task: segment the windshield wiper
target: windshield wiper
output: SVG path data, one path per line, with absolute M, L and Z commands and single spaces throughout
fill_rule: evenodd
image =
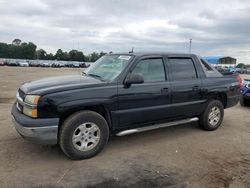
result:
M 98 75 L 94 74 L 90 74 L 92 73 L 86 75 L 89 76 L 90 76 L 98 79 L 103 81 L 106 80 L 102 77 Z
M 82 75 L 83 75 L 87 76 L 88 74 L 86 72 L 82 71 Z

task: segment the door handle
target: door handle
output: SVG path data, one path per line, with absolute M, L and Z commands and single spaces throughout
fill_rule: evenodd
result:
M 169 89 L 167 88 L 162 88 L 161 91 L 163 93 L 168 93 Z
M 193 86 L 192 89 L 193 91 L 197 91 L 201 88 L 198 86 Z

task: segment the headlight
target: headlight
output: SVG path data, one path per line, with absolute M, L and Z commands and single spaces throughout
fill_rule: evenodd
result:
M 29 108 L 31 107 L 24 106 L 23 109 L 23 113 L 28 116 L 33 118 L 37 118 L 37 109 Z
M 40 98 L 40 96 L 34 95 L 26 95 L 24 102 L 29 103 L 27 104 L 37 105 Z
M 24 100 L 25 104 L 26 103 L 23 107 L 23 113 L 28 116 L 33 118 L 37 118 L 37 108 L 36 104 L 37 105 L 40 98 L 40 96 L 34 95 L 26 95 L 25 99 Z

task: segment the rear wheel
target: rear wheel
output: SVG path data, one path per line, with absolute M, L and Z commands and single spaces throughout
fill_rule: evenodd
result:
M 211 100 L 208 104 L 205 110 L 200 117 L 200 126 L 205 130 L 212 131 L 217 129 L 221 124 L 223 120 L 224 114 L 224 108 L 221 102 L 222 101 L 216 100 Z
M 108 125 L 105 119 L 99 114 L 95 112 L 91 111 L 80 111 L 68 117 L 63 123 L 59 133 L 59 144 L 62 150 L 69 158 L 74 159 L 84 159 L 92 157 L 98 154 L 104 147 L 108 141 L 109 135 L 109 130 Z

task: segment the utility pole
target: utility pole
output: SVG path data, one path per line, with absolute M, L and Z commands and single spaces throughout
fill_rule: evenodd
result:
M 193 38 L 189 39 L 189 53 L 191 53 L 192 47 L 192 39 Z

